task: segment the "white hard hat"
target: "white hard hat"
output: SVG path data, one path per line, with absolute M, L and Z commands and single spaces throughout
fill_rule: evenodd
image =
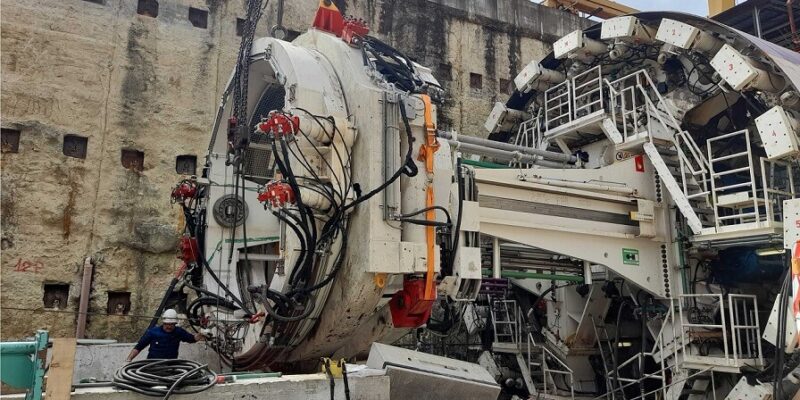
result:
M 162 317 L 162 323 L 169 323 L 174 324 L 178 322 L 178 315 L 175 309 L 168 309 L 163 312 Z

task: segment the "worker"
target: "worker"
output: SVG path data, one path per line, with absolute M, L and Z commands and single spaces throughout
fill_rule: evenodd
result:
M 147 359 L 176 359 L 178 356 L 178 351 L 180 342 L 194 343 L 198 341 L 202 341 L 206 338 L 200 333 L 193 335 L 184 329 L 177 326 L 178 318 L 177 312 L 173 309 L 166 309 L 162 315 L 162 324 L 148 329 L 131 351 L 127 358 L 128 362 L 132 361 L 148 344 L 150 348 Z

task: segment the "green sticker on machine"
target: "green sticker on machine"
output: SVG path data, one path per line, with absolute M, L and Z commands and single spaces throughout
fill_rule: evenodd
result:
M 639 265 L 639 252 L 637 249 L 633 249 L 623 248 L 622 251 L 622 256 L 623 264 L 630 265 Z

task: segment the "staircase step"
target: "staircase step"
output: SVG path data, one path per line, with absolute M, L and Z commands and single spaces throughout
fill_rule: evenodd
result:
M 656 148 L 660 154 L 664 157 L 677 158 L 678 154 L 679 154 L 676 149 L 660 146 Z
M 683 193 L 681 188 L 675 179 L 670 173 L 669 169 L 663 161 L 655 146 L 651 143 L 645 143 L 643 147 L 667 189 L 673 199 L 681 212 L 687 220 L 689 226 L 695 234 L 700 234 L 702 230 L 702 223 L 697 215 L 692 208 L 690 203 Z

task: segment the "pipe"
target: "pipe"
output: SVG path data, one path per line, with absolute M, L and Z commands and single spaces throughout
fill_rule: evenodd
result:
M 501 277 L 501 252 L 499 239 L 494 236 L 492 244 L 492 249 L 493 263 L 492 261 L 493 270 L 492 277 L 496 279 Z
M 30 341 L 32 342 L 4 342 L 0 343 L 0 354 L 6 355 L 15 354 L 31 354 L 35 352 L 36 348 L 36 342 Z
M 584 260 L 583 264 L 584 270 L 584 283 L 589 285 L 592 284 L 592 276 L 591 263 L 588 261 Z
M 76 333 L 76 339 L 84 339 L 88 312 L 89 301 L 91 290 L 93 271 L 93 265 L 91 257 L 86 257 L 84 263 L 79 306 L 79 310 Z
M 462 159 L 463 164 L 477 167 L 481 168 L 494 169 L 508 169 L 513 167 L 506 165 L 488 162 L 483 161 L 479 161 L 467 159 Z
M 282 377 L 282 372 L 264 372 L 262 373 L 247 373 L 227 374 L 223 376 L 230 376 L 234 378 L 233 381 L 252 379 L 264 378 L 277 377 Z
M 77 339 L 76 342 L 77 345 L 103 345 L 114 344 L 118 343 L 118 341 L 113 339 Z
M 509 161 L 513 160 L 525 163 L 534 164 L 551 168 L 575 168 L 575 166 L 563 163 L 544 160 L 538 156 L 534 156 L 517 151 L 510 151 L 458 141 L 444 139 L 452 146 L 452 150 L 462 150 L 473 153 L 488 156 L 499 158 Z
M 503 278 L 526 279 L 540 279 L 557 281 L 580 282 L 584 282 L 584 278 L 582 276 L 549 274 L 545 273 L 536 273 L 517 271 L 503 270 L 501 274 Z M 493 271 L 489 269 L 482 269 L 482 274 L 485 276 L 489 276 Z
M 463 135 L 456 137 L 450 132 L 438 131 L 437 136 L 446 139 L 457 142 L 469 144 L 501 150 L 539 156 L 545 159 L 553 161 L 558 161 L 564 163 L 572 163 L 577 162 L 577 157 L 571 155 L 528 147 L 515 145 L 486 139 Z
M 601 185 L 583 182 L 578 182 L 543 178 L 539 177 L 530 177 L 524 176 L 523 181 L 544 184 L 550 186 L 554 186 L 567 188 L 613 192 L 628 195 L 636 194 L 636 189 L 620 186 Z

